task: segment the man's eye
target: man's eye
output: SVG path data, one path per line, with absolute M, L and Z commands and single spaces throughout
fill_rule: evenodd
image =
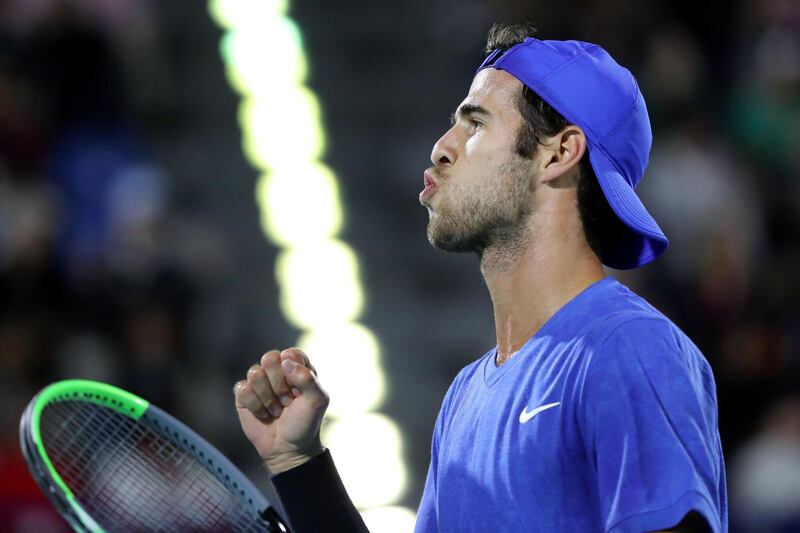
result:
M 483 126 L 483 123 L 479 121 L 473 119 L 471 120 L 470 121 L 471 125 L 477 129 L 478 128 Z

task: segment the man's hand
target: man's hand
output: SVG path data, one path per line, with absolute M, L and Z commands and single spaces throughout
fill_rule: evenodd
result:
M 329 401 L 328 395 L 320 386 L 316 376 L 316 371 L 305 354 L 297 348 L 290 348 L 280 352 L 274 350 L 266 353 L 261 359 L 260 364 L 255 364 L 248 370 L 246 380 L 237 382 L 234 387 L 235 404 L 244 433 L 254 446 L 272 474 L 277 474 L 298 466 L 324 451 L 320 441 L 320 425 Z

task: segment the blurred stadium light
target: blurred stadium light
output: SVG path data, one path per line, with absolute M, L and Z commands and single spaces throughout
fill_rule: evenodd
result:
M 395 506 L 406 490 L 408 474 L 403 459 L 402 435 L 395 421 L 373 411 L 380 407 L 385 394 L 385 376 L 381 365 L 379 340 L 368 328 L 356 322 L 363 309 L 364 296 L 356 253 L 336 236 L 342 227 L 343 211 L 335 173 L 319 161 L 325 151 L 325 136 L 317 96 L 304 85 L 308 69 L 300 32 L 295 23 L 285 15 L 289 2 L 256 0 L 211 0 L 208 5 L 211 17 L 225 32 L 220 46 L 229 83 L 240 96 L 239 117 L 245 155 L 253 166 L 263 172 L 257 183 L 255 199 L 260 209 L 262 228 L 267 239 L 281 249 L 275 271 L 283 312 L 288 322 L 303 331 L 297 344 L 309 352 L 332 398 L 323 438 L 335 449 L 342 477 L 357 507 L 376 531 L 411 531 L 415 515 L 410 509 Z

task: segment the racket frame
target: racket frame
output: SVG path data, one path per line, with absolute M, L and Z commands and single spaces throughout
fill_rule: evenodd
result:
M 27 406 L 20 423 L 20 440 L 22 452 L 34 478 L 59 511 L 76 531 L 91 533 L 105 533 L 103 529 L 80 504 L 74 494 L 55 469 L 45 449 L 41 434 L 41 416 L 46 406 L 63 401 L 85 401 L 112 409 L 123 415 L 133 419 L 158 433 L 194 457 L 222 484 L 239 499 L 251 507 L 253 514 L 263 520 L 266 531 L 289 532 L 288 528 L 266 498 L 239 469 L 215 448 L 187 426 L 164 411 L 134 394 L 108 384 L 87 380 L 66 380 L 51 384 L 38 393 Z

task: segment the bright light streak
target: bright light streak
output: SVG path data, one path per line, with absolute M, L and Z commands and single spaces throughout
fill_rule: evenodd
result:
M 261 209 L 261 224 L 263 230 L 274 243 L 283 246 L 302 246 L 310 241 L 318 241 L 320 237 L 328 239 L 336 235 L 341 229 L 343 216 L 337 180 L 328 167 L 317 162 L 303 166 L 297 164 L 293 169 L 264 174 L 259 178 L 256 188 L 256 200 Z
M 295 87 L 306 79 L 308 67 L 306 57 L 302 53 L 300 32 L 289 19 L 272 19 L 272 24 L 258 32 L 228 32 L 220 42 L 220 51 L 226 61 L 226 75 L 230 84 L 241 94 L 272 94 L 274 84 L 290 84 Z
M 363 290 L 359 279 L 357 258 L 349 246 L 338 240 L 322 240 L 308 243 L 303 246 L 285 249 L 279 256 L 276 263 L 276 278 L 282 289 L 280 299 L 281 309 L 291 324 L 301 329 L 310 330 L 326 326 L 332 323 L 342 323 L 356 320 L 363 307 Z
M 331 401 L 328 411 L 330 415 L 341 417 L 356 413 L 363 413 L 379 407 L 386 393 L 386 384 L 380 364 L 380 350 L 378 340 L 372 332 L 360 324 L 348 323 L 314 330 L 302 336 L 298 341 L 298 346 L 308 352 L 322 356 L 314 361 L 321 380 L 331 397 Z
M 337 465 L 354 502 L 374 531 L 399 532 L 413 529 L 414 513 L 409 509 L 393 506 L 402 496 L 407 484 L 407 471 L 402 459 L 402 437 L 396 424 L 386 416 L 374 413 L 386 396 L 386 378 L 382 367 L 379 341 L 369 329 L 357 322 L 364 306 L 364 290 L 360 278 L 358 257 L 348 245 L 337 239 L 344 221 L 337 176 L 319 160 L 325 155 L 326 139 L 318 97 L 304 85 L 309 70 L 300 30 L 286 15 L 289 0 L 209 0 L 208 8 L 211 18 L 226 31 L 219 44 L 229 85 L 241 96 L 237 117 L 242 131 L 242 149 L 249 162 L 262 173 L 255 186 L 255 199 L 260 211 L 260 227 L 269 241 L 281 248 L 275 267 L 282 311 L 288 322 L 302 331 L 298 344 L 308 352 L 332 398 L 324 426 L 324 441 L 335 450 Z
M 415 527 L 416 515 L 409 509 L 405 507 L 395 506 L 383 506 L 369 509 L 361 513 L 366 525 L 370 531 L 385 533 L 412 533 Z
M 322 156 L 325 148 L 325 137 L 320 124 L 321 120 L 318 101 L 315 95 L 306 89 L 282 87 L 283 92 L 267 99 L 244 98 L 240 104 L 239 111 L 239 120 L 243 133 L 243 150 L 251 163 L 259 169 L 289 169 L 297 166 L 298 162 L 311 162 Z
M 228 29 L 248 27 L 254 25 L 260 29 L 261 25 L 286 12 L 288 8 L 288 0 L 210 0 L 208 6 L 211 17 L 219 26 Z
M 405 491 L 407 482 L 406 471 L 401 462 L 387 462 L 387 457 L 402 456 L 402 439 L 396 424 L 386 416 L 375 413 L 371 413 L 338 419 L 325 426 L 323 440 L 335 453 L 335 460 L 339 468 L 342 479 L 354 504 L 359 507 L 368 508 L 388 505 L 397 501 Z

